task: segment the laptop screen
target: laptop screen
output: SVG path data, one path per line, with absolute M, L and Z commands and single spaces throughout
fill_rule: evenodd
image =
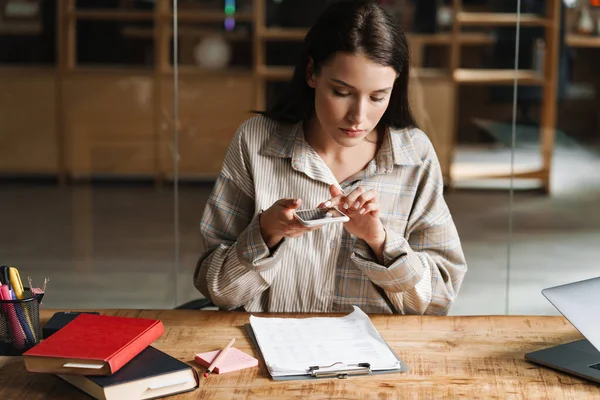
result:
M 556 308 L 560 313 L 564 315 L 575 328 L 600 352 L 600 277 L 598 277 L 545 289 L 541 292 Z

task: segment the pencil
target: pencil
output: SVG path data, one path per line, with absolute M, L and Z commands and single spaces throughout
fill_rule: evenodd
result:
M 219 362 L 224 358 L 235 341 L 235 338 L 232 338 L 226 346 L 221 350 L 217 356 L 212 362 L 205 373 L 204 372 L 204 377 L 208 377 L 215 367 L 217 367 Z

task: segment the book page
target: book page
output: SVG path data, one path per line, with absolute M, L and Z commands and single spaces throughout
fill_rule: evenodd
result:
M 251 316 L 250 323 L 268 368 L 273 376 L 308 374 L 311 366 L 327 366 L 340 362 L 347 364 L 370 363 L 372 371 L 400 368 L 400 363 L 376 330 L 368 316 L 355 305 L 353 312 L 343 317 L 287 318 L 267 318 Z M 332 369 L 343 369 L 343 365 L 337 365 Z

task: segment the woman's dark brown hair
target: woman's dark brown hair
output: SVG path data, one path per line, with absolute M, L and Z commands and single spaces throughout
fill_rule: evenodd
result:
M 409 63 L 408 43 L 402 30 L 394 18 L 374 1 L 342 1 L 333 4 L 321 15 L 306 35 L 301 57 L 294 69 L 293 77 L 286 93 L 270 109 L 259 113 L 281 122 L 294 123 L 309 119 L 314 112 L 315 92 L 306 82 L 306 72 L 309 60 L 313 60 L 315 73 L 319 74 L 322 67 L 337 53 L 361 54 L 378 64 L 391 67 L 397 72 L 397 78 L 393 87 L 388 107 L 379 124 L 383 128 L 403 128 L 415 126 L 408 99 Z

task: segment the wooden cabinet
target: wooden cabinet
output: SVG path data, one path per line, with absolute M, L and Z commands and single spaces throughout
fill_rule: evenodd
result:
M 0 70 L 0 174 L 58 174 L 58 138 L 56 130 L 56 80 L 54 70 L 36 68 L 24 70 Z
M 173 80 L 163 80 L 164 91 L 162 112 L 163 120 L 161 127 L 161 163 L 167 177 L 173 177 L 174 157 L 178 156 L 179 175 L 183 178 L 214 178 L 220 171 L 225 154 L 234 135 L 241 123 L 251 116 L 253 93 L 253 79 L 251 74 L 230 74 L 216 78 L 211 76 L 189 75 L 180 76 L 179 82 L 178 103 L 179 128 L 177 150 L 174 145 L 173 90 Z
M 70 175 L 74 178 L 82 178 L 94 175 L 103 176 L 154 176 L 156 168 L 156 144 L 154 139 L 152 113 L 153 80 L 151 75 L 143 76 L 131 76 L 124 74 L 91 74 L 81 73 L 66 77 L 63 83 L 64 124 L 66 144 L 66 165 Z
M 44 69 L 40 67 L 22 69 L 19 65 L 0 69 L 0 174 L 51 174 L 61 178 L 85 179 L 96 177 L 137 177 L 161 180 L 174 176 L 174 161 L 177 156 L 179 178 L 215 178 L 219 173 L 225 152 L 235 132 L 253 107 L 254 80 L 251 64 L 242 70 L 230 68 L 216 71 L 207 71 L 193 65 L 180 66 L 185 57 L 179 59 L 178 92 L 174 92 L 174 69 L 172 65 L 173 15 L 170 0 L 158 0 L 153 10 L 132 10 L 123 2 L 123 8 L 80 9 L 74 0 L 57 1 L 56 65 Z M 136 31 L 145 40 L 151 40 L 154 51 L 152 66 L 144 69 L 115 65 L 98 66 L 78 64 L 77 45 L 79 21 L 118 21 L 127 32 L 141 24 Z M 178 13 L 178 22 L 206 28 L 203 32 L 209 36 L 210 27 L 229 16 L 223 10 L 182 7 Z M 198 29 L 180 31 L 179 41 L 188 43 L 189 33 L 197 36 Z M 235 16 L 237 21 L 251 22 L 253 14 L 239 11 Z M 177 96 L 177 124 L 175 120 L 174 97 Z M 175 126 L 178 126 L 178 143 L 175 149 Z
M 158 175 L 170 179 L 174 174 L 174 156 L 178 158 L 179 176 L 183 178 L 214 178 L 219 173 L 225 153 L 234 134 L 241 123 L 250 116 L 253 82 L 250 74 L 226 75 L 220 77 L 196 75 L 180 77 L 178 87 L 178 144 L 176 149 L 174 122 L 174 87 L 172 78 L 163 77 L 159 129 L 155 132 L 153 119 L 155 96 L 152 74 L 133 76 L 122 74 L 111 74 L 101 75 L 93 73 L 72 75 L 64 83 L 65 128 L 67 133 L 67 165 L 72 178 L 82 178 L 95 176 L 152 177 Z

